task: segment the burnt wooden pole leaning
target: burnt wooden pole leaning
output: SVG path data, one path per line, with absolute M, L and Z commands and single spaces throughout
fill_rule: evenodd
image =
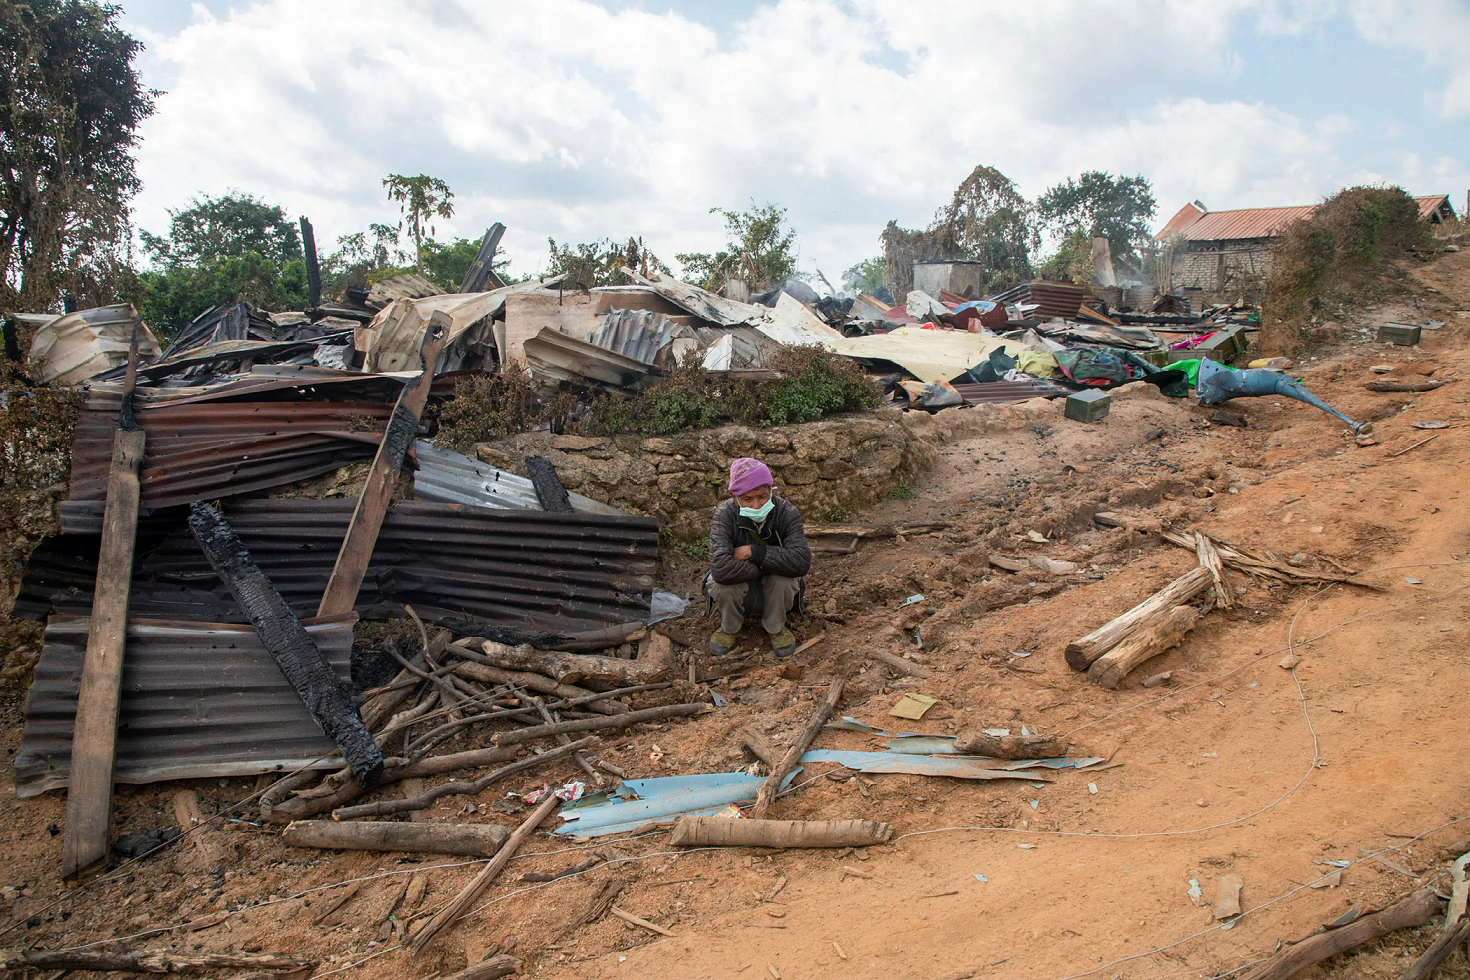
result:
M 131 344 L 108 479 L 93 606 L 72 737 L 65 837 L 63 844 L 63 878 L 70 882 L 104 869 L 108 857 L 117 725 L 140 492 L 139 470 L 145 447 L 145 434 L 134 417 L 133 401 L 138 365 L 136 329 Z
M 320 266 L 314 236 L 313 228 L 306 216 L 299 218 L 309 294 L 309 307 L 319 306 L 321 299 L 321 285 Z
M 420 354 L 423 370 L 420 376 L 404 385 L 351 520 L 317 613 L 319 617 L 344 615 L 353 609 L 391 499 L 392 492 L 409 446 L 413 439 L 429 394 L 438 358 L 453 323 L 448 313 L 434 312 L 426 328 Z
M 307 707 L 314 720 L 336 744 L 358 783 L 365 788 L 374 784 L 383 771 L 383 755 L 362 721 L 352 698 L 303 625 L 253 559 L 222 513 L 209 504 L 198 500 L 190 506 L 189 527 L 205 556 L 255 627 L 260 640 Z

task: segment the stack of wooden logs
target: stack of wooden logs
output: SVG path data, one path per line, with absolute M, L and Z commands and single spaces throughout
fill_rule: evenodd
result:
M 1164 540 L 1194 552 L 1199 564 L 1150 597 L 1066 647 L 1066 661 L 1074 670 L 1087 671 L 1090 681 L 1105 689 L 1116 689 L 1129 672 L 1151 658 L 1178 646 L 1204 615 L 1214 608 L 1229 609 L 1235 601 L 1225 576 L 1225 565 L 1249 575 L 1297 584 L 1352 583 L 1352 570 L 1324 571 L 1295 566 L 1269 553 L 1259 554 L 1198 531 L 1179 532 L 1158 519 L 1105 512 L 1094 516 L 1098 524 L 1158 534 Z M 1201 609 L 1189 604 L 1208 591 L 1209 595 Z
M 262 819 L 278 825 L 330 813 L 337 829 L 310 828 L 315 847 L 370 847 L 384 836 L 380 827 L 347 823 L 356 819 L 419 812 L 450 795 L 474 796 L 506 778 L 558 762 L 579 767 L 588 783 L 599 786 L 623 774 L 616 766 L 595 757 L 599 731 L 695 715 L 709 709 L 679 682 L 666 680 L 674 657 L 657 642 L 644 645 L 653 658 L 625 659 L 620 657 L 537 650 L 529 646 L 510 646 L 474 636 L 456 639 L 446 630 L 422 630 L 422 649 L 412 658 L 399 658 L 402 668 L 392 682 L 364 693 L 360 716 L 385 756 L 382 774 L 370 788 L 361 785 L 346 766 L 326 774 L 304 772 L 279 780 L 260 799 Z M 470 853 L 485 843 L 471 832 L 462 840 L 445 838 L 446 853 Z M 483 768 L 489 771 L 475 779 L 458 778 L 425 787 L 424 780 Z M 370 802 L 353 803 L 371 790 L 380 798 Z M 403 786 L 401 793 L 377 792 L 395 784 Z

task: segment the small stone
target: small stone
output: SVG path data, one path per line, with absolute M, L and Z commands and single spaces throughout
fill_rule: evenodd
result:
M 1200 807 L 1207 807 L 1209 804 L 1205 799 L 1201 798 L 1196 800 L 1196 805 Z
M 1069 574 L 1078 570 L 1078 565 L 1072 562 L 1052 559 L 1046 556 L 1031 556 L 1030 562 L 1040 570 L 1054 574 Z

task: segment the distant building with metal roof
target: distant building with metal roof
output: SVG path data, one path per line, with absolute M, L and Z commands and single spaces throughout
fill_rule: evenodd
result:
M 1181 207 L 1155 236 L 1155 242 L 1179 242 L 1170 264 L 1171 282 L 1162 285 L 1171 290 L 1200 290 L 1212 293 L 1249 292 L 1263 282 L 1271 262 L 1270 243 L 1290 225 L 1311 216 L 1317 205 L 1211 211 L 1198 200 Z M 1447 194 L 1416 197 L 1422 219 L 1438 225 L 1454 220 L 1456 216 Z

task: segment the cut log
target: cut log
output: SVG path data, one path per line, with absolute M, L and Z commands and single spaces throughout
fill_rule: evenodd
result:
M 62 869 L 64 879 L 71 883 L 104 869 L 108 860 L 117 726 L 140 493 L 139 468 L 144 455 L 145 434 L 132 418 L 130 386 L 114 439 L 108 479 L 92 612 L 72 735 Z M 131 354 L 128 374 L 136 380 L 136 355 Z
M 521 846 L 551 814 L 561 801 L 553 794 L 549 795 L 536 809 L 510 836 L 495 856 L 461 892 L 414 934 L 408 945 L 415 959 L 439 933 L 459 919 L 492 882 Z
M 806 524 L 804 530 L 805 536 L 809 539 L 825 537 L 834 537 L 864 539 L 889 538 L 899 536 L 909 536 L 941 531 L 950 528 L 949 522 L 937 522 L 933 523 L 901 525 L 878 525 L 874 526 L 833 524 Z
M 1088 672 L 1089 681 L 1108 690 L 1116 689 L 1129 672 L 1146 661 L 1180 644 L 1187 633 L 1195 627 L 1201 617 L 1197 610 L 1189 606 L 1179 606 L 1164 613 L 1150 625 L 1133 634 L 1094 662 Z
M 537 650 L 529 645 L 513 647 L 487 640 L 482 647 L 484 657 L 493 665 L 505 669 L 539 673 L 565 684 L 573 684 L 581 680 L 592 680 L 621 687 L 650 683 L 665 679 L 668 673 L 668 666 L 620 658 Z
M 250 554 L 221 513 L 207 502 L 197 501 L 190 506 L 189 528 L 213 568 L 255 627 L 260 640 L 309 711 L 313 719 L 336 744 L 358 784 L 371 787 L 383 769 L 383 754 L 361 719 L 350 694 L 301 623 Z
M 492 824 L 458 824 L 369 821 L 348 823 L 323 820 L 294 821 L 282 832 L 282 840 L 291 846 L 327 849 L 416 852 L 486 857 L 493 855 L 510 835 L 504 827 Z
M 1092 663 L 1137 631 L 1151 624 L 1163 613 L 1189 600 L 1211 586 L 1212 579 L 1208 569 L 1195 567 L 1128 611 L 1069 645 L 1066 651 L 1066 659 L 1069 666 L 1078 671 L 1087 670 Z
M 892 836 L 892 825 L 878 821 L 858 819 L 840 820 L 794 820 L 732 819 L 716 817 L 682 816 L 675 824 L 670 841 L 673 846 L 747 846 L 786 849 L 795 848 L 819 848 L 860 847 L 886 843 Z
M 1436 915 L 1442 907 L 1441 901 L 1432 888 L 1425 887 L 1410 893 L 1385 909 L 1359 918 L 1347 925 L 1300 940 L 1245 976 L 1242 980 L 1285 980 L 1302 969 L 1397 930 L 1422 925 Z
M 163 974 L 203 970 L 236 969 L 252 969 L 276 972 L 303 973 L 314 968 L 317 962 L 280 953 L 242 953 L 238 954 L 204 953 L 191 955 L 155 952 L 135 953 L 120 951 L 12 949 L 0 951 L 0 968 L 9 969 L 30 968 L 69 971 L 110 971 Z
M 617 646 L 633 635 L 648 628 L 644 621 L 631 621 L 610 627 L 571 635 L 562 639 L 555 645 L 555 649 L 566 651 L 597 650 Z M 552 649 L 551 645 L 539 649 Z
M 983 732 L 962 732 L 956 736 L 953 744 L 957 752 L 1010 760 L 1041 759 L 1058 757 L 1066 754 L 1067 743 L 1059 736 L 1051 734 L 1023 734 L 993 735 Z
M 516 745 L 539 738 L 616 727 L 626 727 L 639 723 L 700 714 L 713 709 L 708 703 L 700 702 L 661 706 L 608 717 L 579 719 L 538 726 L 510 732 L 497 733 L 491 737 L 496 746 Z
M 443 311 L 435 311 L 426 327 L 420 353 L 422 373 L 404 385 L 385 432 L 345 535 L 317 613 L 318 617 L 341 616 L 353 610 L 407 451 L 416 434 L 420 418 L 428 398 L 440 352 L 453 325 L 451 317 Z
M 750 815 L 756 819 L 763 819 L 774 802 L 785 776 L 798 764 L 801 757 L 810 746 L 840 700 L 847 678 L 845 674 L 834 679 L 823 701 L 819 703 L 795 741 L 762 785 Z
M 540 674 L 523 671 L 516 671 L 481 663 L 476 660 L 462 663 L 456 673 L 460 676 L 488 683 L 499 684 L 510 684 L 569 700 L 575 700 L 595 696 L 597 692 L 556 681 Z M 583 701 L 583 706 L 589 710 L 608 715 L 622 714 L 630 710 L 627 706 L 607 699 Z M 479 658 L 483 655 L 452 644 L 449 649 L 463 656 Z
M 500 954 L 487 959 L 464 970 L 441 978 L 441 980 L 493 980 L 521 972 L 522 962 L 509 954 Z

